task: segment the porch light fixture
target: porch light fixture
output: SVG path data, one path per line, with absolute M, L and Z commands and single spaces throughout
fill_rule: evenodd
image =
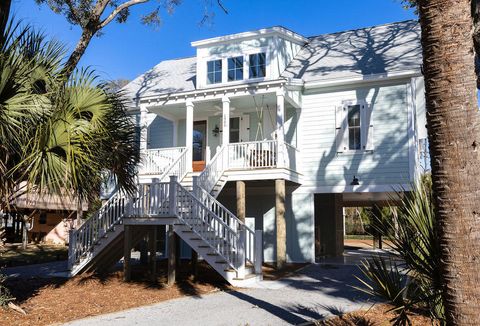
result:
M 217 137 L 220 132 L 221 132 L 218 126 L 219 125 L 215 125 L 215 127 L 212 131 L 214 137 Z
M 349 184 L 353 186 L 359 185 L 359 179 L 355 176 L 354 175 L 352 182 Z

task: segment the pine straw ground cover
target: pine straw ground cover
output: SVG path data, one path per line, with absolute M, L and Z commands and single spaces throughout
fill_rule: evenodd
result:
M 69 279 L 51 278 L 9 279 L 6 284 L 16 298 L 15 303 L 25 310 L 27 314 L 23 315 L 12 310 L 6 310 L 0 309 L 0 326 L 17 326 L 58 324 L 81 318 L 118 311 L 130 308 L 151 304 L 184 296 L 197 296 L 222 290 L 227 290 L 231 287 L 216 273 L 204 264 L 199 264 L 198 271 L 198 282 L 194 282 L 190 274 L 190 265 L 184 261 L 177 270 L 177 283 L 171 287 L 166 287 L 165 262 L 160 262 L 158 268 L 158 277 L 156 283 L 149 281 L 148 274 L 140 265 L 132 269 L 132 282 L 128 283 L 123 282 L 122 273 L 118 271 L 107 275 L 83 275 Z
M 327 326 L 389 326 L 392 324 L 390 320 L 395 317 L 393 312 L 388 312 L 391 306 L 383 304 L 379 304 L 367 310 L 357 311 L 334 317 L 323 321 L 319 321 L 315 323 L 310 323 L 310 325 Z M 411 315 L 410 318 L 413 326 L 439 325 L 425 316 Z
M 130 308 L 147 305 L 185 296 L 197 296 L 220 291 L 227 291 L 233 289 L 229 284 L 206 264 L 198 263 L 198 281 L 194 281 L 191 275 L 191 267 L 187 261 L 182 262 L 177 271 L 177 283 L 171 287 L 166 287 L 166 261 L 159 262 L 157 269 L 158 273 L 157 282 L 153 283 L 149 280 L 148 270 L 140 266 L 133 266 L 132 271 L 132 282 L 125 283 L 122 278 L 123 274 L 119 271 L 106 275 L 86 275 L 78 276 L 68 280 L 59 278 L 49 278 L 11 279 L 7 281 L 7 286 L 16 298 L 15 303 L 25 310 L 28 315 L 23 315 L 11 310 L 0 310 L 0 325 L 5 326 L 43 325 L 58 324 L 77 319 L 123 310 Z M 272 280 L 287 276 L 306 265 L 307 264 L 291 264 L 278 273 L 272 266 L 264 266 L 264 278 Z
M 56 325 L 69 321 L 156 303 L 185 296 L 198 296 L 219 291 L 226 291 L 234 289 L 207 265 L 199 263 L 197 283 L 190 274 L 191 268 L 188 262 L 182 262 L 178 270 L 177 283 L 171 287 L 166 287 L 165 261 L 158 264 L 158 277 L 156 283 L 151 283 L 145 269 L 139 266 L 135 266 L 132 271 L 132 282 L 126 284 L 122 278 L 122 273 L 117 271 L 107 275 L 82 275 L 68 280 L 59 278 L 51 278 L 9 279 L 6 284 L 16 298 L 15 303 L 25 310 L 28 315 L 23 315 L 12 310 L 6 310 L 0 309 L 0 325 L 5 326 Z M 387 313 L 388 305 L 379 305 L 367 311 L 359 311 L 330 319 L 326 321 L 320 321 L 313 325 L 343 326 L 364 325 L 390 325 L 389 320 L 393 317 L 393 313 Z M 288 265 L 285 270 L 278 272 L 271 266 L 264 266 L 264 278 L 272 280 L 291 275 L 306 265 L 304 264 Z M 415 325 L 431 325 L 430 319 L 416 316 L 412 319 Z

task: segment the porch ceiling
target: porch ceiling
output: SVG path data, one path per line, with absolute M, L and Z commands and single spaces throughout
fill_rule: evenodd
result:
M 233 114 L 237 114 L 249 112 L 254 112 L 261 109 L 263 106 L 263 110 L 276 108 L 276 95 L 273 91 L 272 93 L 249 95 L 234 97 L 230 97 L 230 112 Z M 220 116 L 222 113 L 222 100 L 220 96 L 219 97 L 211 100 L 203 100 L 194 101 L 194 119 L 211 116 Z M 186 107 L 184 103 L 177 103 L 179 104 L 151 106 L 147 107 L 150 112 L 155 113 L 170 120 L 175 120 L 184 119 L 186 115 Z M 285 101 L 285 107 L 289 108 L 290 104 Z

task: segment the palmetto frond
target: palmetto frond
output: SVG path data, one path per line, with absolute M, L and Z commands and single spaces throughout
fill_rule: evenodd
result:
M 441 282 L 439 276 L 440 262 L 440 249 L 438 243 L 438 236 L 435 221 L 430 179 L 426 177 L 421 184 L 415 186 L 413 190 L 401 198 L 401 204 L 398 208 L 399 212 L 396 223 L 390 219 L 383 219 L 379 217 L 374 217 L 375 221 L 374 226 L 380 234 L 390 234 L 393 251 L 392 255 L 396 257 L 396 261 L 401 261 L 401 267 L 396 263 L 388 263 L 383 257 L 371 257 L 360 267 L 365 278 L 360 281 L 366 286 L 362 289 L 368 293 L 388 301 L 396 307 L 397 317 L 395 321 L 398 325 L 408 323 L 408 311 L 414 309 L 420 309 L 428 312 L 432 318 L 442 321 L 444 317 L 443 310 Z M 402 294 L 401 298 L 396 295 Z
M 83 199 L 91 199 L 98 193 L 105 171 L 111 171 L 121 187 L 132 192 L 135 184 L 136 166 L 139 160 L 139 152 L 135 141 L 134 126 L 126 113 L 124 103 L 119 95 L 108 94 L 97 82 L 92 70 L 84 70 L 74 73 L 68 81 L 61 76 L 64 47 L 56 41 L 46 41 L 43 35 L 34 32 L 31 28 L 10 24 L 0 46 L 0 192 L 4 199 L 6 193 L 16 184 L 25 181 L 47 193 L 73 194 Z

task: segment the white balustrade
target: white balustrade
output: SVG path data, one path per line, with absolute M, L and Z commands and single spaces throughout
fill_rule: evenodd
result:
M 163 173 L 159 178 L 161 182 L 168 182 L 171 176 L 177 176 L 178 180 L 182 180 L 184 176 L 188 173 L 189 169 L 189 165 L 192 161 L 188 159 L 191 155 L 190 149 L 186 148 L 182 148 L 182 152 L 170 165 Z
M 265 141 L 245 142 L 228 144 L 228 165 L 229 169 L 248 169 L 271 168 L 277 167 L 278 149 L 276 140 L 267 140 Z
M 70 268 L 83 257 L 88 256 L 96 243 L 102 238 L 104 234 L 113 229 L 115 225 L 120 223 L 126 212 L 128 210 L 129 200 L 122 192 L 116 192 L 108 201 L 103 204 L 101 208 L 88 219 L 77 229 L 70 233 L 69 246 L 69 252 L 68 263 Z
M 140 174 L 149 175 L 162 175 L 165 171 L 186 149 L 185 147 L 172 147 L 174 148 L 169 148 L 149 149 L 141 151 L 142 163 L 140 167 Z

